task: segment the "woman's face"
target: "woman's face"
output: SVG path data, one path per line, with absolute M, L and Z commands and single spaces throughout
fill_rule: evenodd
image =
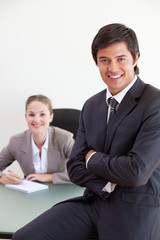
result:
M 53 118 L 53 112 L 51 115 L 48 106 L 39 101 L 32 101 L 31 103 L 27 105 L 26 114 L 26 120 L 29 128 L 33 135 L 43 134 L 47 134 L 48 129 L 49 125 Z

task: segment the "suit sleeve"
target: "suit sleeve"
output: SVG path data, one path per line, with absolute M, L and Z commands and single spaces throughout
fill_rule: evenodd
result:
M 11 137 L 10 143 L 5 147 L 4 147 L 0 153 L 0 176 L 2 175 L 2 171 L 11 164 L 12 164 L 13 161 L 15 161 L 15 159 L 11 149 L 11 144 L 12 146 L 11 141 L 12 143 L 12 139 Z
M 100 195 L 101 191 L 108 181 L 100 176 L 98 176 L 86 168 L 85 157 L 86 153 L 90 150 L 88 145 L 87 142 L 83 120 L 83 111 L 82 109 L 80 120 L 79 127 L 76 139 L 71 155 L 67 164 L 69 176 L 72 182 L 83 187 L 84 187 L 98 195 Z

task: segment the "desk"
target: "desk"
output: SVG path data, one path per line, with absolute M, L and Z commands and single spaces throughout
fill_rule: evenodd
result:
M 11 238 L 11 235 L 17 230 L 23 226 L 51 207 L 55 204 L 61 201 L 74 197 L 79 196 L 83 194 L 84 188 L 82 188 L 73 184 L 59 184 L 55 185 L 51 183 L 47 184 L 50 188 L 32 193 L 25 193 L 18 191 L 6 188 L 4 185 L 0 185 L 0 238 Z

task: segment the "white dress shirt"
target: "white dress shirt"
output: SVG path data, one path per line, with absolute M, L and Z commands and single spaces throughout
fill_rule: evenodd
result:
M 40 155 L 40 151 L 36 145 L 33 139 L 33 137 L 31 137 L 32 142 L 33 158 L 33 164 L 35 169 L 35 173 L 47 173 L 48 171 L 48 163 L 47 159 L 48 145 L 48 135 L 47 133 L 47 137 L 45 142 L 42 148 L 41 153 L 41 158 Z

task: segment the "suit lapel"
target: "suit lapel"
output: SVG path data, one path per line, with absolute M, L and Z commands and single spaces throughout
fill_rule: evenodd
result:
M 99 148 L 96 148 L 98 152 L 99 151 L 103 151 L 104 147 L 105 139 L 106 139 L 107 123 L 107 117 L 108 109 L 106 101 L 106 91 L 105 89 L 97 102 L 97 104 L 95 114 L 96 114 L 95 118 L 96 122 L 95 131 L 96 142 L 97 140 L 96 146 Z
M 22 163 L 24 167 L 24 169 L 27 169 L 27 172 L 30 173 L 34 173 L 35 171 L 33 163 L 32 149 L 31 138 L 31 132 L 29 131 L 27 131 L 25 136 L 24 139 L 21 149 L 21 155 Z
M 52 171 L 50 170 L 54 171 L 53 166 L 56 168 L 57 166 L 54 165 L 55 161 L 54 160 L 56 157 L 56 153 L 55 146 L 56 148 L 55 139 L 55 129 L 53 127 L 49 127 L 49 132 L 48 130 L 49 135 L 48 150 L 47 156 L 48 160 L 48 171 Z
M 131 88 L 126 94 L 121 103 L 119 106 L 119 107 L 110 124 L 110 128 L 107 130 L 107 134 L 105 143 L 104 152 L 108 153 L 116 130 L 119 125 L 128 114 L 134 109 L 137 104 L 137 100 L 141 97 L 144 90 L 144 88 L 145 84 L 138 78 L 134 85 Z

